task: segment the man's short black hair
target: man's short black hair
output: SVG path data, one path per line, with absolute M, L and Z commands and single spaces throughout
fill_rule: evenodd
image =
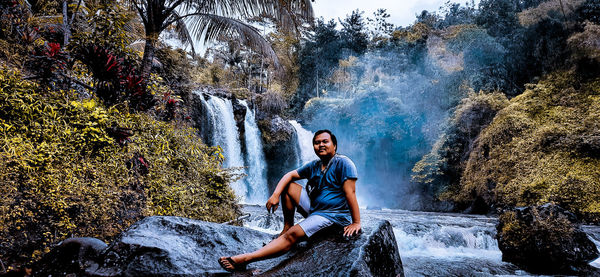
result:
M 316 132 L 315 133 L 312 140 L 312 141 L 314 145 L 315 139 L 318 135 L 319 135 L 323 133 L 328 133 L 330 136 L 333 144 L 336 148 L 337 150 L 337 139 L 335 135 L 329 130 L 325 129 L 321 130 L 319 130 Z

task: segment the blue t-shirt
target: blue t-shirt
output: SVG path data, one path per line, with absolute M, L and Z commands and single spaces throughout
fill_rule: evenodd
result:
M 328 170 L 326 170 L 324 179 L 321 181 L 324 172 L 321 171 L 321 160 L 315 160 L 304 165 L 296 170 L 300 177 L 308 180 L 307 185 L 311 184 L 316 184 L 315 192 L 310 194 L 311 200 L 311 207 L 309 213 L 319 215 L 327 218 L 340 225 L 345 226 L 351 224 L 351 214 L 343 188 L 343 183 L 348 179 L 357 179 L 358 175 L 355 165 L 348 157 L 341 155 L 335 155 L 332 159 Z

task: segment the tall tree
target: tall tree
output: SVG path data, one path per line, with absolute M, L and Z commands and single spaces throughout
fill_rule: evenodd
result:
M 212 0 L 130 0 L 140 16 L 145 29 L 146 39 L 142 64 L 142 76 L 147 77 L 150 73 L 156 45 L 160 35 L 167 27 L 174 25 L 180 39 L 185 42 L 190 42 L 195 38 L 201 41 L 214 40 L 237 40 L 263 54 L 277 64 L 277 57 L 270 45 L 261 35 L 257 29 L 243 21 L 243 19 L 256 16 L 267 15 L 274 18 L 281 27 L 290 30 L 294 30 L 302 20 L 311 20 L 313 16 L 310 0 L 230 0 L 226 1 Z
M 367 21 L 370 28 L 370 37 L 372 41 L 376 41 L 381 40 L 385 38 L 389 38 L 394 30 L 395 28 L 394 24 L 387 22 L 391 16 L 386 9 L 380 8 L 373 12 L 373 18 L 367 18 Z
M 364 54 L 367 49 L 369 42 L 368 38 L 367 27 L 363 17 L 363 12 L 358 10 L 354 10 L 351 15 L 348 15 L 344 20 L 340 22 L 342 26 L 342 29 L 340 33 L 340 37 L 344 43 L 343 47 L 350 50 L 352 55 L 360 55 Z
M 298 90 L 295 96 L 292 100 L 293 111 L 298 112 L 302 110 L 305 103 L 311 98 L 319 95 L 319 90 L 328 89 L 324 81 L 329 78 L 332 70 L 337 65 L 340 58 L 342 58 L 342 45 L 339 32 L 336 28 L 337 23 L 333 20 L 325 22 L 321 19 L 317 19 L 315 24 L 309 30 L 298 54 L 298 58 L 299 70 L 298 74 L 299 78 L 299 85 Z

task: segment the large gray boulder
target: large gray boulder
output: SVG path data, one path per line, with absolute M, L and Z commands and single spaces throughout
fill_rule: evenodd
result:
M 587 275 L 594 271 L 595 276 L 600 275 L 598 270 L 587 264 L 600 256 L 597 247 L 588 237 L 579 224 L 575 215 L 557 205 L 551 204 L 546 204 L 541 206 L 533 206 L 513 209 L 500 215 L 497 230 L 498 245 L 502 253 L 503 261 L 511 262 L 520 267 L 534 273 L 545 274 L 579 274 Z
M 100 257 L 93 257 L 93 261 L 81 262 L 81 272 L 72 271 L 77 275 L 102 276 L 219 276 L 229 274 L 218 265 L 219 256 L 230 256 L 258 249 L 273 239 L 273 235 L 242 227 L 224 225 L 177 217 L 168 217 L 156 216 L 147 218 L 134 224 L 103 251 Z M 230 276 L 249 276 L 253 275 L 270 276 L 403 276 L 403 270 L 396 242 L 390 223 L 386 221 L 380 221 L 371 226 L 366 226 L 362 235 L 349 239 L 344 238 L 340 230 L 332 229 L 325 233 L 317 234 L 309 241 L 301 243 L 283 256 L 250 264 L 246 271 L 233 273 Z
M 345 238 L 341 229 L 326 233 L 317 234 L 306 244 L 302 245 L 292 252 L 281 262 L 264 272 L 264 276 L 404 276 L 402 264 L 396 240 L 391 225 L 388 221 L 378 221 L 375 225 L 365 227 L 365 233 L 355 238 Z

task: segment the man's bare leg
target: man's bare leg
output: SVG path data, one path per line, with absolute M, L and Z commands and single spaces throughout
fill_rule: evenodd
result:
M 281 237 L 283 235 L 294 225 L 294 217 L 296 209 L 300 200 L 301 191 L 303 188 L 298 184 L 293 182 L 288 185 L 286 190 L 282 193 L 281 198 L 281 205 L 283 214 L 284 222 L 284 226 L 282 231 L 279 236 Z
M 284 234 L 267 244 L 267 245 L 256 251 L 239 255 L 233 256 L 230 258 L 237 264 L 246 264 L 252 262 L 258 261 L 273 257 L 278 256 L 288 251 L 294 244 L 305 236 L 304 230 L 298 225 L 295 225 L 288 229 Z M 234 269 L 234 265 L 233 265 L 227 261 L 226 257 L 221 257 L 220 262 L 225 265 L 226 268 Z

